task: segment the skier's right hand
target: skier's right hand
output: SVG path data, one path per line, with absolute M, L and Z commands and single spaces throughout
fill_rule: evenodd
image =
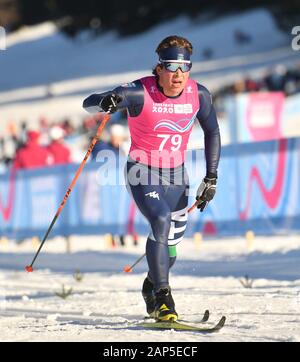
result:
M 122 98 L 116 94 L 114 92 L 103 97 L 99 105 L 103 111 L 104 111 L 110 114 L 116 112 L 117 110 L 117 104 L 121 102 L 122 100 Z

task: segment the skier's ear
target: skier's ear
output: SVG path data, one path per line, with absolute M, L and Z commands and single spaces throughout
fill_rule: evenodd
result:
M 161 74 L 163 67 L 162 65 L 158 64 L 156 67 L 156 72 L 159 76 Z

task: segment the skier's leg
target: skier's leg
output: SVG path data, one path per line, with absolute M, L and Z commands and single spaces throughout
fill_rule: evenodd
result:
M 170 246 L 168 247 L 169 257 L 169 271 L 171 268 L 175 263 L 177 255 L 176 250 L 176 246 Z M 152 276 L 151 275 L 150 271 L 149 270 L 146 279 L 148 279 L 149 283 L 151 283 L 152 287 L 152 291 L 154 289 L 154 285 Z
M 187 219 L 187 198 L 184 192 L 179 199 L 175 208 L 178 210 L 171 212 L 171 226 L 168 237 L 168 243 L 170 244 L 168 248 L 169 254 L 169 269 L 173 266 L 176 260 L 177 253 L 176 250 L 176 246 L 182 239 L 185 231 Z M 157 299 L 155 295 L 153 279 L 150 269 L 146 278 L 143 284 L 142 292 L 146 305 L 147 311 L 150 316 L 155 316 L 155 311 L 157 304 Z M 175 304 L 170 291 L 170 286 L 167 300 L 169 308 L 175 312 Z M 174 316 L 168 312 L 168 314 L 162 317 L 167 318 L 174 318 Z M 147 245 L 152 241 L 148 237 Z M 166 301 L 165 296 L 163 296 L 163 301 Z M 159 319 L 162 319 L 161 315 Z
M 183 185 L 172 185 L 165 187 L 160 184 L 161 178 L 156 174 L 151 174 L 152 180 L 156 178 L 155 182 L 138 183 L 134 185 L 127 181 L 128 186 L 137 206 L 150 223 L 152 231 L 148 238 L 146 246 L 146 253 L 149 269 L 149 275 L 154 286 L 155 306 L 155 317 L 160 320 L 177 320 L 177 315 L 169 284 L 169 267 L 175 263 L 175 255 L 171 255 L 171 260 L 170 262 L 168 240 L 171 234 L 171 239 L 177 243 L 178 235 L 179 230 L 176 229 L 175 221 L 182 221 L 181 210 L 176 212 L 173 228 L 171 233 L 171 206 L 176 207 L 182 194 Z M 138 165 L 141 179 L 144 172 L 149 173 L 149 169 Z M 144 281 L 143 289 L 148 289 L 149 285 L 148 280 Z M 165 198 L 166 194 L 166 190 L 168 190 L 168 194 L 172 201 L 168 202 Z M 127 172 L 133 166 L 127 165 Z
M 155 289 L 157 290 L 163 287 L 168 287 L 169 262 L 168 243 L 168 237 L 170 228 L 171 214 L 170 209 L 164 198 L 165 191 L 161 183 L 159 176 L 155 174 L 151 174 L 148 168 L 144 166 L 132 164 L 127 164 L 127 185 L 133 197 L 135 202 L 139 209 L 149 222 L 152 231 L 147 240 L 146 249 L 147 260 Z M 141 182 L 134 184 L 131 183 L 129 172 L 131 171 L 134 166 L 139 174 Z
M 148 273 L 143 283 L 142 289 L 142 293 L 144 300 L 146 304 L 146 308 L 147 312 L 150 316 L 154 317 L 154 315 L 156 300 L 154 290 L 154 285 L 153 280 L 151 276 L 151 272 L 149 270 Z M 168 248 L 169 252 L 169 270 L 174 264 L 176 260 L 176 246 L 173 246 Z
M 171 225 L 168 237 L 169 259 L 169 268 L 173 266 L 176 260 L 176 245 L 182 240 L 186 228 L 187 218 L 188 192 L 187 194 L 188 187 L 186 183 L 182 183 L 181 185 L 170 185 L 167 189 L 165 196 L 165 199 L 168 203 L 171 210 Z M 156 304 L 155 305 L 155 317 L 159 320 L 177 320 L 178 315 L 175 310 L 175 303 L 172 296 L 170 286 L 167 291 L 165 290 L 155 293 Z

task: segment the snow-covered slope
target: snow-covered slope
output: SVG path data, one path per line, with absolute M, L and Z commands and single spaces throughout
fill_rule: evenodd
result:
M 211 22 L 202 24 L 200 20 L 192 22 L 188 19 L 183 17 L 173 21 L 164 23 L 144 33 L 126 38 L 119 38 L 113 31 L 96 38 L 91 38 L 86 31 L 73 41 L 67 38 L 63 34 L 55 32 L 51 23 L 38 26 L 30 31 L 26 29 L 22 32 L 8 36 L 8 46 L 7 51 L 1 53 L 0 62 L 0 69 L 2 70 L 0 90 L 7 90 L 30 86 L 47 84 L 60 81 L 98 75 L 106 76 L 111 74 L 133 72 L 140 71 L 146 73 L 155 65 L 157 58 L 154 51 L 157 45 L 164 37 L 175 33 L 186 37 L 191 40 L 194 46 L 194 63 L 203 59 L 202 51 L 209 47 L 213 52 L 212 58 L 225 58 L 231 56 L 262 52 L 289 45 L 289 35 L 284 34 L 277 30 L 272 18 L 265 10 L 257 10 L 236 16 L 230 16 Z M 235 44 L 234 33 L 237 29 L 249 34 L 252 38 L 251 43 L 242 45 Z
M 0 341 L 143 341 L 147 342 L 176 341 L 187 342 L 218 341 L 300 341 L 300 280 L 299 253 L 300 241 L 299 236 L 265 238 L 259 237 L 254 239 L 253 245 L 247 244 L 245 239 L 204 240 L 202 244 L 196 244 L 191 240 L 184 240 L 178 248 L 178 260 L 172 270 L 170 279 L 177 310 L 181 317 L 195 324 L 200 320 L 205 309 L 210 309 L 211 315 L 208 325 L 212 325 L 216 321 L 224 314 L 227 318 L 226 325 L 220 333 L 211 335 L 199 335 L 192 332 L 158 331 L 144 331 L 132 328 L 132 323 L 142 320 L 146 312 L 140 291 L 142 283 L 147 271 L 145 259 L 138 265 L 133 273 L 125 275 L 122 271 L 124 266 L 132 263 L 144 252 L 144 240 L 137 249 L 130 245 L 124 249 L 108 249 L 103 239 L 98 237 L 80 238 L 75 237 L 71 238 L 72 254 L 64 254 L 65 246 L 64 240 L 48 241 L 36 264 L 36 270 L 28 275 L 24 270 L 24 266 L 30 262 L 36 247 L 28 241 L 20 246 L 0 243 L 0 322 L 1 328 Z M 54 294 L 62 290 L 62 284 L 66 289 L 73 288 L 73 294 L 64 300 Z M 245 282 L 245 274 L 253 281 L 252 288 L 243 288 L 241 281 Z M 82 282 L 76 282 L 72 275 L 79 269 L 83 275 Z
M 185 36 L 191 40 L 194 46 L 192 77 L 213 91 L 248 74 L 252 76 L 262 76 L 269 68 L 278 63 L 292 64 L 298 61 L 299 56 L 290 46 L 290 34 L 284 34 L 277 29 L 270 14 L 261 9 L 218 19 L 212 22 L 204 23 L 200 19 L 192 21 L 183 17 L 164 23 L 142 34 L 120 39 L 115 33 L 110 32 L 93 39 L 86 31 L 73 41 L 57 32 L 51 22 L 24 29 L 7 37 L 7 50 L 0 53 L 0 103 L 1 119 L 18 121 L 25 119 L 35 123 L 40 116 L 46 115 L 48 118 L 57 120 L 69 116 L 76 120 L 86 115 L 81 106 L 83 98 L 92 92 L 110 89 L 118 85 L 149 74 L 157 59 L 155 52 L 156 46 L 163 37 L 173 34 Z M 246 44 L 237 44 L 233 35 L 237 29 L 251 36 L 251 42 Z M 212 49 L 212 59 L 204 60 L 203 51 L 208 48 Z M 4 126 L 4 122 L 0 122 L 0 131 Z

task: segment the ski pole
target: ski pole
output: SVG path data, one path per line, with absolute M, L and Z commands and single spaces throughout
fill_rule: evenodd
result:
M 65 195 L 52 221 L 43 239 L 41 244 L 32 261 L 30 265 L 26 266 L 25 269 L 28 273 L 33 271 L 33 265 L 43 246 L 45 242 L 57 219 L 66 203 L 69 196 L 75 184 L 85 165 L 95 145 L 100 138 L 104 128 L 110 118 L 110 114 L 106 114 L 97 130 L 96 134 L 92 140 L 90 145 L 85 156 L 78 169 Z
M 131 270 L 145 257 L 146 253 L 143 254 L 143 255 L 138 258 L 135 262 L 135 263 L 130 266 L 125 266 L 124 268 L 124 272 L 128 273 L 133 271 Z
M 132 272 L 133 268 L 146 256 L 146 253 L 145 253 L 137 259 L 131 266 L 128 266 L 128 265 L 124 267 L 123 271 L 127 273 Z M 197 200 L 188 210 L 188 214 L 189 213 L 194 210 L 197 205 L 198 205 L 200 201 Z
M 195 201 L 195 203 L 188 209 L 188 213 L 189 213 L 195 209 L 201 201 L 202 200 L 199 200 Z

